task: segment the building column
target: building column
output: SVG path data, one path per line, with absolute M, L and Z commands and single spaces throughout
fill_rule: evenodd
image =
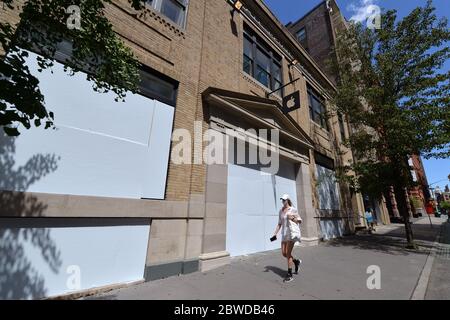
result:
M 382 213 L 383 221 L 382 219 L 383 224 L 387 225 L 390 224 L 390 219 L 389 214 L 386 203 L 386 200 L 384 196 L 382 196 L 380 202 L 380 206 Z
M 222 152 L 223 160 L 221 164 L 214 163 L 207 165 L 206 183 L 205 206 L 203 234 L 202 253 L 199 258 L 200 260 L 200 270 L 205 271 L 213 269 L 229 263 L 230 261 L 230 255 L 226 250 L 226 236 L 227 214 L 227 195 L 228 173 L 228 166 L 227 162 L 228 158 L 227 140 L 227 136 L 222 133 Z M 209 158 L 207 163 L 212 163 Z
M 364 214 L 365 210 L 364 207 L 364 203 L 362 194 L 358 192 L 353 194 L 352 201 L 354 212 L 353 220 L 356 226 L 355 227 L 367 226 L 366 219 L 365 221 Z
M 302 241 L 304 245 L 314 245 L 318 243 L 318 222 L 316 218 L 316 213 L 312 201 L 312 191 L 309 165 L 305 163 L 300 163 L 298 169 L 296 178 L 297 196 L 297 206 L 301 217 L 303 221 L 301 226 L 302 236 Z

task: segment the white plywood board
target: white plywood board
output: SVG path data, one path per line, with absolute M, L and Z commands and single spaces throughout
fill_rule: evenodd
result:
M 114 284 L 131 282 L 143 279 L 145 266 L 150 225 L 79 226 L 75 223 L 67 227 L 45 227 L 7 228 L 0 226 L 0 248 L 2 253 L 0 271 L 7 278 L 0 281 L 0 299 L 24 299 L 39 298 L 70 293 L 76 291 Z M 79 276 L 79 287 L 74 279 Z
M 278 222 L 278 213 L 281 207 L 281 203 L 279 199 L 282 194 L 286 193 L 290 195 L 293 201 L 294 206 L 296 206 L 296 196 L 295 169 L 294 164 L 284 160 L 280 161 L 280 170 L 276 175 L 272 175 L 262 172 L 257 165 L 244 165 L 228 164 L 227 207 L 227 224 L 226 247 L 231 256 L 235 256 L 276 249 L 280 247 L 280 240 L 270 242 L 269 239 L 272 235 Z
M 82 72 L 69 77 L 63 70 L 63 66 L 58 63 L 51 70 L 37 71 L 36 55 L 31 52 L 27 62 L 31 72 L 40 80 L 40 88 L 45 97 L 45 106 L 54 113 L 56 130 L 45 130 L 41 127 L 28 130 L 21 128 L 21 135 L 17 138 L 1 138 L 0 143 L 12 144 L 14 148 L 12 156 L 14 165 L 9 172 L 0 171 L 0 188 L 8 190 L 111 197 L 164 199 L 174 111 L 173 107 L 137 94 L 128 93 L 125 102 L 114 102 L 115 94 L 111 92 L 105 93 L 96 93 Z M 42 167 L 33 168 L 35 177 L 31 183 L 24 184 L 11 178 L 11 172 L 17 172 L 26 165 Z M 34 157 L 48 160 L 36 164 L 29 161 Z M 53 165 L 51 170 L 44 169 L 47 164 Z

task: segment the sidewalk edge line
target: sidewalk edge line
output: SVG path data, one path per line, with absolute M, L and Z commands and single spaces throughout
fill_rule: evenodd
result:
M 417 283 L 411 295 L 410 300 L 425 300 L 425 297 L 432 269 L 438 246 L 439 246 L 442 229 L 442 225 L 441 225 L 432 247 L 428 256 Z

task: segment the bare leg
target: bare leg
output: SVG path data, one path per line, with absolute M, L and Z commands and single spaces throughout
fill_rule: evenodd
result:
M 281 249 L 283 257 L 287 257 L 287 243 L 286 241 L 282 241 L 281 244 Z
M 294 248 L 294 242 L 292 241 L 290 241 L 285 244 L 287 244 L 286 249 L 287 249 L 286 256 L 288 264 L 288 268 L 292 268 L 294 265 L 292 254 L 293 246 Z

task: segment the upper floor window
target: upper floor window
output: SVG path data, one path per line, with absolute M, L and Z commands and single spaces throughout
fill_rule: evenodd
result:
M 146 0 L 146 3 L 151 6 L 155 10 L 160 12 L 172 21 L 178 25 L 184 28 L 185 24 L 188 2 L 188 0 Z
M 246 29 L 244 34 L 243 70 L 264 85 L 272 90 L 276 90 L 282 86 L 282 58 L 255 34 L 250 30 Z
M 153 71 L 147 70 L 149 68 L 143 67 L 140 71 L 140 76 L 139 93 L 150 98 L 155 99 L 172 106 L 176 106 L 176 101 L 178 84 L 173 80 L 168 78 L 163 75 L 159 75 Z
M 305 27 L 301 28 L 297 33 L 297 39 L 301 42 L 305 40 L 306 40 L 306 31 Z
M 328 131 L 328 126 L 327 122 L 326 109 L 324 102 L 324 99 L 320 97 L 320 95 L 315 91 L 312 88 L 308 87 L 308 95 L 309 105 L 310 117 L 314 122 L 318 124 L 323 128 Z
M 415 170 L 410 170 L 413 182 L 417 182 L 418 181 L 417 176 Z
M 143 65 L 142 64 L 139 71 L 140 75 L 140 82 L 138 86 L 139 93 L 147 97 L 158 100 L 169 105 L 174 106 L 176 105 L 178 82 L 162 74 Z M 73 53 L 73 46 L 71 41 L 64 40 L 57 44 L 57 49 L 55 55 L 55 59 L 64 65 Z M 87 67 L 91 61 L 87 61 L 86 68 L 80 70 L 86 73 L 93 73 Z
M 298 40 L 302 45 L 304 48 L 308 49 L 307 46 L 307 37 L 306 28 L 304 27 L 298 31 L 296 35 Z
M 408 162 L 409 166 L 413 167 L 414 166 L 412 158 L 410 158 L 412 157 L 408 158 Z

